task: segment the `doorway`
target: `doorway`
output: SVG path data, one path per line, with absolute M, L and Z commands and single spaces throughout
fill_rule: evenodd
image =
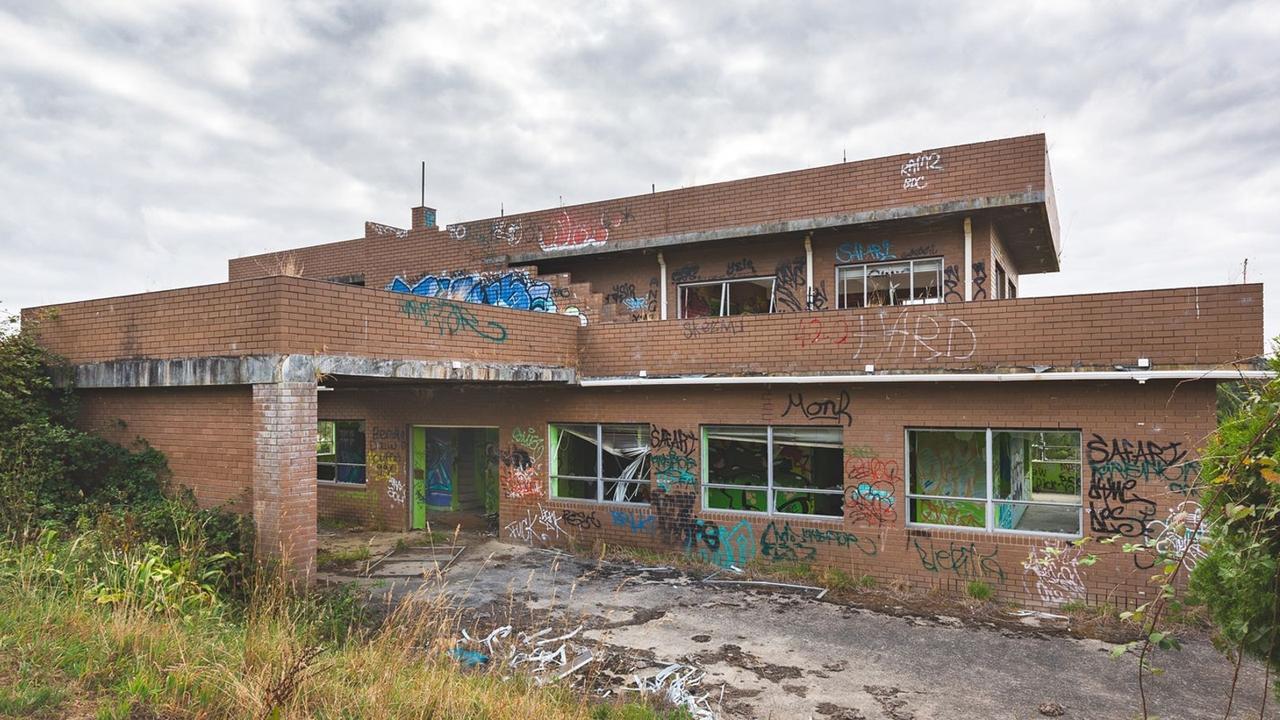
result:
M 488 518 L 498 513 L 498 429 L 486 427 L 457 427 L 415 426 L 412 433 L 411 450 L 412 471 L 411 506 L 411 528 L 424 529 L 428 521 L 449 525 L 461 525 L 468 529 L 485 529 L 489 523 Z

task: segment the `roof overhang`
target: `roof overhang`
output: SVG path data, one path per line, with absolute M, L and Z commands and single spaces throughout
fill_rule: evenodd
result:
M 873 383 L 1036 382 L 1059 381 L 1135 381 L 1142 385 L 1149 381 L 1170 380 L 1203 380 L 1218 381 L 1241 380 L 1267 380 L 1276 377 L 1275 372 L 1256 370 L 1150 370 L 1146 371 L 1090 371 L 1066 372 L 871 374 L 767 376 L 710 376 L 579 378 L 578 385 L 585 387 L 635 387 L 677 385 L 757 385 L 780 384 L 852 384 Z

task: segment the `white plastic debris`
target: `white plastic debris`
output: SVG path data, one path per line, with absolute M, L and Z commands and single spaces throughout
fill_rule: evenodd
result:
M 664 697 L 673 704 L 686 709 L 695 720 L 716 720 L 716 716 L 708 701 L 709 693 L 698 695 L 694 693 L 694 688 L 699 685 L 705 674 L 692 667 L 676 663 L 667 666 L 648 680 L 635 675 L 635 682 L 641 694 L 657 694 Z

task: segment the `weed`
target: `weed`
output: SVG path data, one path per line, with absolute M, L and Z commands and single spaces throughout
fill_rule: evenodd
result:
M 990 585 L 983 581 L 979 580 L 972 580 L 967 583 L 966 588 L 966 594 L 971 598 L 980 602 L 984 602 L 992 598 L 993 594 L 993 590 Z

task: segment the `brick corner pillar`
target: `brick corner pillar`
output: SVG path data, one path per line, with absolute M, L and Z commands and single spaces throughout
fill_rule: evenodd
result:
M 256 531 L 256 552 L 262 560 L 278 560 L 287 576 L 305 585 L 310 583 L 314 575 L 317 532 L 316 462 L 317 386 L 314 382 L 282 382 L 253 385 L 254 439 L 253 515 Z

